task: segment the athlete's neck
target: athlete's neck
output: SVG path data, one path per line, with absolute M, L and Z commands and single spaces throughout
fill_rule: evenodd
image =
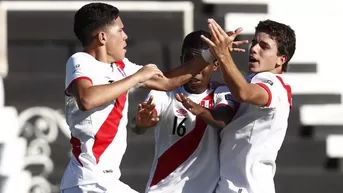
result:
M 277 67 L 279 68 L 276 68 L 270 71 L 271 73 L 278 74 L 282 74 L 282 72 L 283 72 L 281 67 Z
M 108 58 L 106 53 L 102 50 L 100 49 L 102 48 L 94 49 L 89 49 L 85 48 L 84 51 L 85 52 L 92 56 L 97 60 L 103 63 L 105 63 L 110 64 L 114 62 L 115 61 L 110 61 L 109 58 Z
M 256 74 L 264 72 L 269 72 L 275 74 L 282 74 L 283 72 L 281 68 L 274 68 L 274 69 L 266 71 L 254 72 L 250 71 L 250 73 L 255 73 Z

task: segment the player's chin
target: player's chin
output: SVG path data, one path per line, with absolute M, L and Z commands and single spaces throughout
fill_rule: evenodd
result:
M 252 73 L 256 73 L 261 72 L 261 68 L 256 64 L 255 63 L 257 62 L 252 63 L 254 62 L 249 62 L 249 71 Z
M 200 80 L 198 81 L 191 81 L 187 82 L 188 87 L 192 88 L 201 86 L 202 82 Z
M 118 54 L 117 55 L 116 59 L 119 61 L 121 61 L 125 58 L 126 54 L 126 50 L 124 51 L 122 51 Z

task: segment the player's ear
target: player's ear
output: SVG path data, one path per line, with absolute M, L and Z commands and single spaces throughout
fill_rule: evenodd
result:
M 287 62 L 287 56 L 285 55 L 280 55 L 282 56 L 278 56 L 277 63 L 277 67 L 282 65 L 285 64 L 286 60 Z
M 97 36 L 98 40 L 101 44 L 102 45 L 104 45 L 107 39 L 106 33 L 104 32 L 99 32 Z

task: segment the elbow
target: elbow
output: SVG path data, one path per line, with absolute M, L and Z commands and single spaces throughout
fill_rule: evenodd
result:
M 222 129 L 226 126 L 223 124 L 219 124 L 215 126 L 217 127 L 216 128 L 221 130 Z
M 165 83 L 161 85 L 163 85 L 160 90 L 163 91 L 168 92 L 173 90 L 177 88 L 179 86 L 174 84 L 173 84 L 171 80 L 169 79 L 163 82 Z
M 223 121 L 219 123 L 217 127 L 219 129 L 223 129 L 227 126 L 230 121 Z
M 244 90 L 239 92 L 235 94 L 233 94 L 233 96 L 234 100 L 238 102 L 245 102 L 249 100 L 250 96 L 249 92 L 248 92 Z
M 220 129 L 220 130 L 225 128 L 228 124 L 230 121 L 218 121 L 215 126 L 215 128 Z
M 87 97 L 81 96 L 80 98 L 79 96 L 78 105 L 80 110 L 83 111 L 88 111 L 94 109 L 95 107 L 94 103 Z

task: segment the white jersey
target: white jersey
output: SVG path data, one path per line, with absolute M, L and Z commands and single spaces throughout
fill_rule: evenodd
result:
M 92 82 L 93 85 L 103 85 L 118 81 L 138 71 L 141 67 L 130 62 L 126 59 L 115 64 L 108 64 L 100 62 L 87 53 L 79 52 L 69 58 L 66 65 L 66 79 L 65 83 L 66 93 L 66 119 L 71 132 L 72 156 L 64 174 L 61 184 L 61 189 L 64 189 L 76 186 L 97 183 L 106 187 L 109 182 L 116 185 L 116 180 L 119 180 L 121 174 L 119 167 L 127 145 L 126 139 L 127 137 L 127 128 L 126 130 L 127 121 L 128 101 L 127 92 L 124 93 L 115 100 L 95 109 L 88 111 L 81 111 L 78 106 L 75 98 L 68 95 L 67 91 L 72 82 L 79 79 L 86 79 Z
M 206 193 L 213 193 L 218 182 L 219 178 L 219 159 L 218 155 L 219 141 L 219 130 L 208 126 L 205 122 L 184 108 L 182 104 L 176 100 L 175 93 L 182 93 L 196 103 L 200 104 L 205 107 L 210 108 L 220 105 L 228 105 L 225 99 L 228 89 L 222 85 L 215 90 L 211 88 L 200 94 L 191 94 L 185 91 L 184 87 L 180 87 L 170 92 L 151 91 L 148 97 L 151 95 L 155 96 L 153 102 L 156 106 L 156 110 L 160 120 L 158 124 L 155 128 L 155 155 L 146 191 L 150 193 L 193 193 L 197 192 Z
M 285 83 L 281 74 L 275 74 L 268 72 L 262 72 L 264 73 L 252 74 L 247 77 L 249 82 L 259 85 L 267 91 L 269 95 L 269 99 L 268 103 L 264 108 L 246 103 L 241 103 L 232 121 L 221 131 L 220 158 L 220 175 L 221 179 L 216 190 L 217 193 L 275 193 L 274 181 L 273 178 L 276 170 L 275 161 L 279 150 L 283 142 L 288 124 L 288 120 L 291 104 L 292 106 L 291 90 L 290 86 Z

